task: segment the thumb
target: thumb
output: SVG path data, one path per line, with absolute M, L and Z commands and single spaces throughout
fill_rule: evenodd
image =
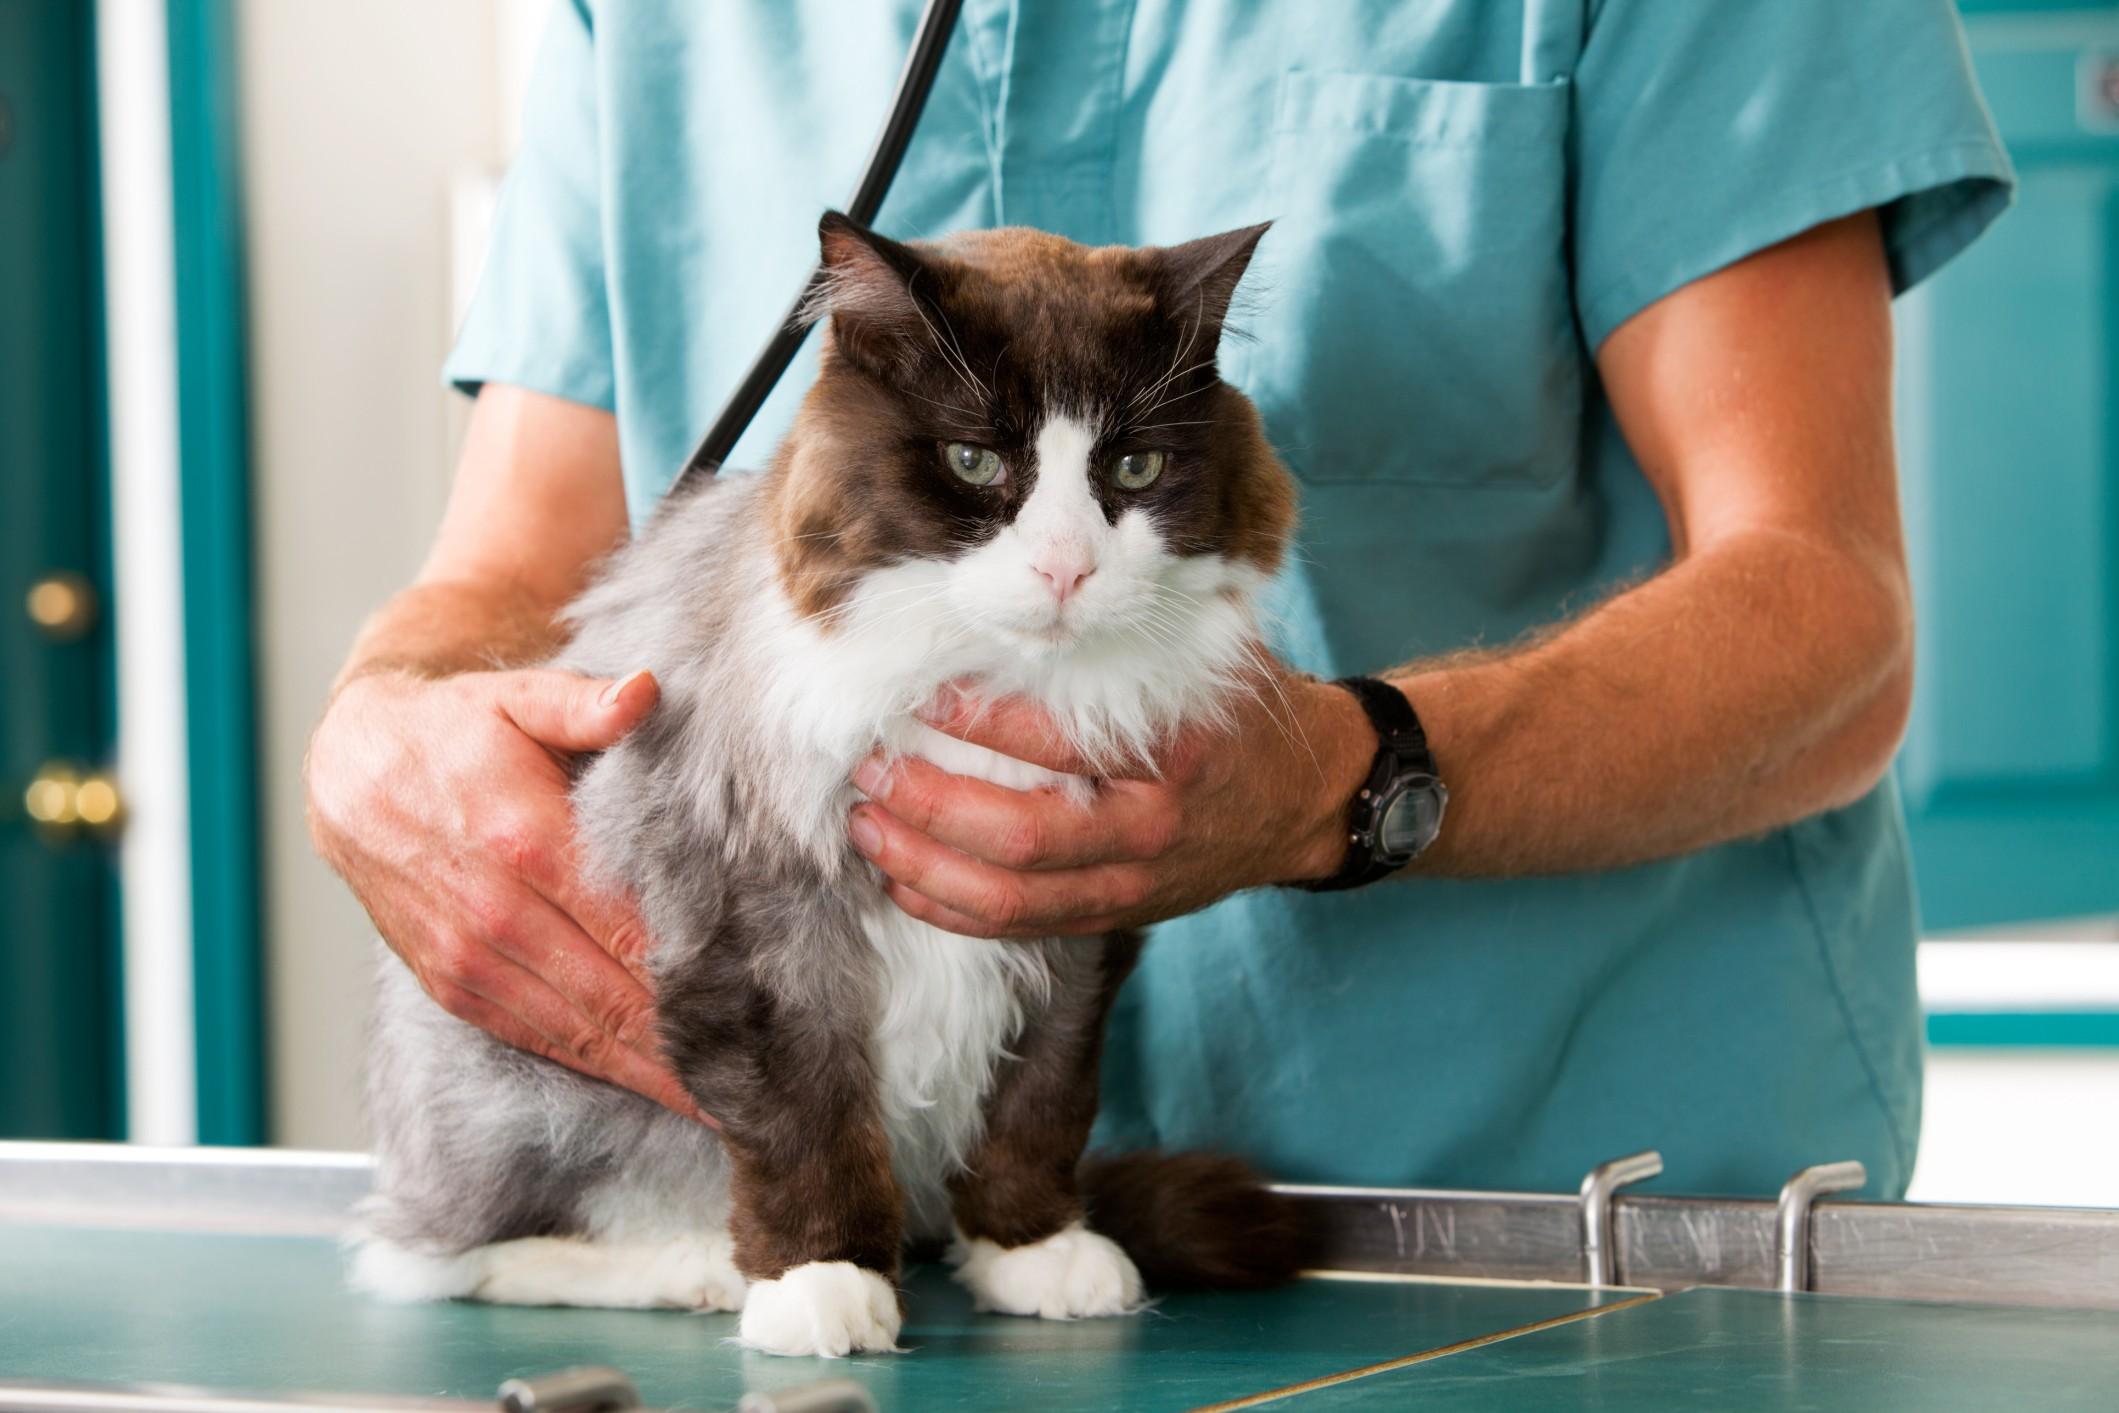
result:
M 496 706 L 525 734 L 546 747 L 569 753 L 606 749 L 627 734 L 651 710 L 659 695 L 659 685 L 650 672 L 642 670 L 618 679 L 591 678 L 556 670 L 543 669 L 507 673 L 497 685 Z

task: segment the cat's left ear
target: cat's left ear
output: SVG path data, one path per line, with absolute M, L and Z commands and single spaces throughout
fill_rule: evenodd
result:
M 916 285 L 933 274 L 921 253 L 866 228 L 839 212 L 827 211 L 818 226 L 825 279 L 821 288 L 803 309 L 807 318 L 831 317 L 835 347 L 857 365 L 874 373 L 887 374 L 903 363 L 927 330 Z
M 1152 251 L 1157 266 L 1163 302 L 1171 317 L 1188 326 L 1196 322 L 1218 340 L 1234 296 L 1259 242 L 1272 223 L 1266 222 Z

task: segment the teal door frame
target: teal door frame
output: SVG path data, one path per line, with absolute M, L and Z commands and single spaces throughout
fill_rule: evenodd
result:
M 227 0 L 168 0 L 182 565 L 187 703 L 198 1135 L 203 1144 L 254 1144 L 264 1140 L 266 1127 L 251 527 L 237 83 L 232 16 Z
M 118 870 L 108 841 L 31 824 L 25 797 L 29 781 L 49 763 L 92 771 L 109 765 L 116 719 L 108 463 L 105 407 L 95 42 L 92 7 L 0 0 L 0 309 L 0 618 L 0 1079 L 0 1137 L 93 1139 L 122 1137 L 126 1116 Z M 40 631 L 23 610 L 31 583 L 54 571 L 80 576 L 93 603 L 84 630 Z

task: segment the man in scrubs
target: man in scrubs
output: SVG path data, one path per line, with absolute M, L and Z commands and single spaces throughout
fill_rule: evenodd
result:
M 1020 223 L 1092 243 L 1165 244 L 1272 219 L 1250 275 L 1249 341 L 1224 344 L 1222 374 L 1255 398 L 1302 491 L 1301 546 L 1276 588 L 1293 733 L 1260 713 L 1232 741 L 1184 743 L 1162 779 L 1112 782 L 1089 815 L 916 767 L 865 777 L 849 829 L 910 913 L 993 938 L 1161 923 L 1113 1021 L 1101 1142 L 1232 1149 L 1286 1180 L 1563 1190 L 1611 1155 L 1659 1147 L 1671 1189 L 1759 1193 L 1813 1160 L 1862 1159 L 1873 1197 L 1903 1192 L 1916 1148 L 1921 1062 L 1907 842 L 1888 769 L 1909 699 L 1911 621 L 1893 474 L 1888 300 L 1962 250 L 2006 205 L 2010 173 L 1975 88 L 1949 0 L 1376 0 L 1372 3 L 970 0 L 879 228 L 902 238 Z M 911 35 L 917 4 L 746 0 L 704 7 L 560 0 L 535 73 L 524 140 L 448 376 L 478 399 L 451 502 L 423 573 L 364 630 L 316 736 L 309 777 L 316 840 L 442 1005 L 508 1040 L 694 1112 L 654 1051 L 637 918 L 573 874 L 561 759 L 614 742 L 653 705 L 652 677 L 603 682 L 513 668 L 553 645 L 552 614 L 655 504 L 813 261 L 816 216 L 853 186 Z M 1381 735 L 1356 695 L 1324 678 L 1381 677 L 1419 715 L 1449 804 L 1438 833 L 1390 880 L 1324 892 L 1282 885 L 1365 872 L 1348 842 Z M 814 370 L 814 340 L 730 462 L 762 466 Z M 950 728 L 1021 755 L 1052 749 L 1027 708 Z

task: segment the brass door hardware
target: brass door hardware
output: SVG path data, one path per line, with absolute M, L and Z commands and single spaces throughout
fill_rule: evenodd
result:
M 95 627 L 100 602 L 94 587 L 85 577 L 70 571 L 58 571 L 40 578 L 29 590 L 25 598 L 26 615 L 49 639 L 62 642 L 75 641 L 87 635 Z
M 22 792 L 23 809 L 42 835 L 55 842 L 84 835 L 101 838 L 114 838 L 122 826 L 125 802 L 114 778 L 106 772 L 85 772 L 64 761 L 46 761 Z

